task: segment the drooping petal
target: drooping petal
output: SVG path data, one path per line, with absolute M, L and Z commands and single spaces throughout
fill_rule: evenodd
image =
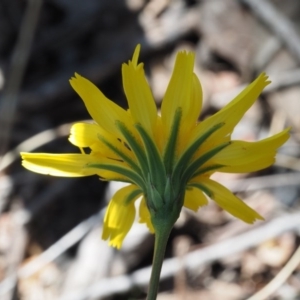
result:
M 129 116 L 126 111 L 106 97 L 104 95 L 95 85 L 85 78 L 76 73 L 75 72 L 75 77 L 71 78 L 70 83 L 73 88 L 83 100 L 88 111 L 92 118 L 97 122 L 99 126 L 103 127 L 105 130 L 114 134 L 117 136 L 121 134 L 115 124 L 116 120 L 120 121 L 126 125 L 130 129 L 132 129 L 132 122 Z
M 88 170 L 85 170 L 86 165 L 92 161 L 91 155 L 79 154 L 57 154 L 35 153 L 21 153 L 22 160 L 22 165 L 27 169 L 37 173 L 55 176 L 66 177 L 77 177 L 90 176 L 96 173 L 92 169 Z
M 174 68 L 173 73 L 166 92 L 162 102 L 161 110 L 161 114 L 162 122 L 166 136 L 168 136 L 172 126 L 174 117 L 176 112 L 177 108 L 181 108 L 182 112 L 182 120 L 189 122 L 189 115 L 191 107 L 191 102 L 195 98 L 191 96 L 192 94 L 193 80 L 194 55 L 193 53 L 179 52 L 177 55 Z
M 200 182 L 197 183 L 203 187 L 203 191 L 221 207 L 228 212 L 234 216 L 242 220 L 247 223 L 253 223 L 257 220 L 264 220 L 262 216 L 261 216 L 255 211 L 247 205 L 244 202 L 234 195 L 226 188 L 222 185 L 210 179 L 203 177 Z
M 264 88 L 269 84 L 268 78 L 265 73 L 261 73 L 258 78 L 254 81 L 240 93 L 237 97 L 224 107 L 217 113 L 206 119 L 202 122 L 200 122 L 196 129 L 194 135 L 196 139 L 200 135 L 201 135 L 209 128 L 221 123 L 225 123 L 226 124 L 213 134 L 206 142 L 211 142 L 211 139 L 219 143 L 221 139 L 225 137 L 229 137 L 232 132 L 234 128 L 241 119 L 246 112 L 253 104 L 261 93 Z
M 288 140 L 289 136 L 289 128 L 275 135 L 257 142 L 252 142 L 234 141 L 227 147 L 220 152 L 209 161 L 206 165 L 225 165 L 218 171 L 225 172 L 231 172 L 235 173 L 242 172 L 251 172 L 260 170 L 270 166 L 274 163 L 276 154 L 278 148 Z
M 116 192 L 109 203 L 105 216 L 104 221 L 104 226 L 102 235 L 102 239 L 109 240 L 109 245 L 115 247 L 119 249 L 120 248 L 125 237 L 129 231 L 132 225 L 135 218 L 135 209 L 134 202 L 140 195 L 139 189 L 134 185 L 129 185 L 123 188 L 122 188 Z
M 196 212 L 201 206 L 204 206 L 208 204 L 208 201 L 206 197 L 203 193 L 204 192 L 195 187 L 188 187 L 185 192 L 184 204 L 184 208 L 185 207 L 192 210 Z
M 139 223 L 145 223 L 151 233 L 154 233 L 155 231 L 151 221 L 151 218 L 150 213 L 147 207 L 146 202 L 144 197 L 143 196 L 139 207 Z
M 72 125 L 70 132 L 69 141 L 74 145 L 78 147 L 84 148 L 85 147 L 91 147 L 91 146 L 99 141 L 98 136 L 100 132 L 100 128 L 98 124 L 92 123 L 87 123 L 84 122 L 80 123 L 76 123 Z
M 87 147 L 91 148 L 95 152 L 99 152 L 102 156 L 114 159 L 121 159 L 117 153 L 118 151 L 123 153 L 132 159 L 135 159 L 132 151 L 125 146 L 124 142 L 113 135 L 106 131 L 97 124 L 87 123 L 75 123 L 71 128 L 71 133 L 69 139 L 70 142 L 76 146 L 82 148 Z M 117 150 L 113 152 L 112 147 Z M 111 147 L 107 146 L 111 144 Z
M 135 123 L 140 123 L 148 132 L 152 137 L 156 122 L 157 114 L 157 110 L 155 102 L 151 91 L 148 83 L 145 76 L 143 67 L 143 63 L 137 64 L 137 62 L 140 48 L 138 44 L 134 53 L 132 61 L 127 64 L 122 64 L 122 74 L 124 91 L 127 99 L 130 111 Z

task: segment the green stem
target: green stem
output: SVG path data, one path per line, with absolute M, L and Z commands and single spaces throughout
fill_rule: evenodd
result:
M 171 224 L 165 223 L 161 225 L 163 226 L 159 226 L 159 230 L 156 230 L 155 237 L 155 243 L 153 260 L 152 267 L 151 277 L 150 280 L 148 293 L 147 300 L 155 300 L 157 296 L 160 278 L 160 275 L 164 258 L 166 248 L 170 233 L 172 229 L 173 225 L 173 223 Z

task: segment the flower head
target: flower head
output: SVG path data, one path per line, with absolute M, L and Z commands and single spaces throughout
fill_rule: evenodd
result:
M 174 222 L 178 217 L 182 206 L 195 211 L 208 203 L 207 196 L 232 215 L 248 223 L 263 218 L 226 188 L 209 177 L 215 172 L 242 173 L 260 170 L 273 164 L 277 149 L 289 138 L 288 129 L 258 142 L 247 142 L 230 139 L 233 129 L 269 83 L 267 76 L 263 73 L 226 106 L 217 113 L 201 122 L 197 122 L 202 108 L 202 90 L 199 80 L 193 71 L 194 63 L 194 53 L 179 52 L 176 58 L 174 70 L 162 102 L 161 115 L 158 114 L 154 99 L 144 73 L 143 64 L 138 62 L 140 48 L 138 44 L 134 52 L 132 60 L 122 66 L 123 85 L 129 108 L 125 110 L 104 96 L 102 92 L 87 79 L 77 74 L 70 80 L 70 84 L 82 99 L 94 122 L 90 123 L 77 123 L 72 126 L 69 141 L 80 149 L 81 153 L 71 154 L 22 153 L 23 166 L 32 171 L 44 174 L 69 177 L 99 175 L 102 179 L 127 182 L 129 185 L 117 191 L 110 201 L 104 220 L 103 239 L 109 240 L 110 245 L 120 248 L 125 237 L 134 222 L 136 212 L 135 201 L 142 197 L 139 208 L 139 221 L 146 224 L 151 232 L 155 232 L 157 226 L 166 216 Z

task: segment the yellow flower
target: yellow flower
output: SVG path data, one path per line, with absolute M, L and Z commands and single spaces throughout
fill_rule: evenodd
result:
M 110 245 L 120 248 L 125 237 L 134 222 L 136 211 L 134 203 L 137 199 L 142 197 L 139 209 L 139 221 L 146 224 L 152 233 L 163 218 L 171 218 L 174 224 L 183 205 L 194 211 L 207 204 L 207 196 L 232 215 L 248 223 L 252 223 L 258 219 L 263 219 L 261 216 L 223 186 L 209 178 L 215 171 L 239 173 L 261 170 L 273 164 L 277 149 L 290 137 L 287 129 L 269 138 L 256 142 L 249 142 L 230 140 L 233 129 L 258 97 L 266 85 L 270 83 L 266 75 L 262 74 L 219 112 L 203 121 L 198 122 L 202 104 L 202 91 L 200 83 L 193 71 L 194 61 L 194 53 L 178 52 L 173 73 L 161 105 L 161 117 L 157 112 L 155 102 L 144 73 L 143 64 L 137 62 L 141 45 L 137 45 L 132 60 L 122 66 L 123 85 L 130 109 L 125 110 L 104 96 L 102 92 L 88 80 L 77 74 L 70 81 L 71 86 L 83 100 L 88 111 L 95 123 L 77 123 L 72 126 L 69 141 L 80 149 L 81 153 L 69 154 L 22 153 L 23 166 L 29 170 L 43 174 L 71 177 L 97 175 L 106 180 L 126 181 L 129 185 L 119 190 L 111 199 L 104 220 L 103 239 L 108 240 Z

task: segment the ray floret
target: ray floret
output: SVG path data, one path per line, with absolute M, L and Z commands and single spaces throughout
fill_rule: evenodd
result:
M 257 171 L 268 167 L 274 163 L 278 148 L 286 142 L 289 137 L 289 128 L 273 136 L 257 142 L 247 142 L 230 139 L 234 128 L 270 82 L 263 72 L 247 87 L 228 104 L 215 114 L 201 122 L 198 121 L 202 106 L 202 88 L 199 80 L 193 70 L 195 57 L 193 52 L 179 52 L 176 57 L 174 69 L 161 106 L 161 116 L 157 112 L 156 104 L 145 74 L 143 63 L 139 63 L 140 44 L 135 49 L 132 59 L 122 65 L 122 75 L 124 91 L 128 102 L 129 109 L 125 110 L 106 97 L 96 86 L 87 79 L 77 74 L 70 80 L 71 86 L 82 99 L 93 121 L 76 123 L 72 126 L 69 141 L 79 149 L 79 153 L 59 154 L 33 153 L 21 153 L 23 166 L 31 171 L 52 176 L 75 177 L 98 175 L 102 180 L 127 182 L 127 186 L 117 191 L 110 201 L 105 215 L 102 238 L 109 241 L 110 246 L 120 248 L 138 213 L 140 222 L 145 224 L 153 234 L 168 220 L 173 225 L 183 207 L 196 211 L 208 203 L 208 197 L 229 213 L 247 223 L 252 223 L 263 218 L 229 190 L 209 177 L 215 172 L 241 173 Z M 138 212 L 134 203 L 140 198 Z

